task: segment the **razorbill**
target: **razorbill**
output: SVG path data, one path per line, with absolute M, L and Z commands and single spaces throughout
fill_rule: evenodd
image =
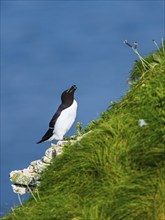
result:
M 53 116 L 49 124 L 49 128 L 45 134 L 40 141 L 37 142 L 37 145 L 38 144 L 45 141 L 59 140 L 63 140 L 64 135 L 67 133 L 73 124 L 75 120 L 77 113 L 77 103 L 75 99 L 74 98 L 74 93 L 77 88 L 76 85 L 74 85 L 69 89 L 64 91 L 61 96 L 61 103 L 56 112 Z

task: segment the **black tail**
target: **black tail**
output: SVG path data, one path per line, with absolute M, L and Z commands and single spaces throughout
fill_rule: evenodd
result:
M 54 128 L 49 128 L 47 132 L 45 134 L 40 141 L 37 142 L 37 144 L 41 143 L 49 139 L 53 134 L 53 132 Z
M 37 144 L 42 143 L 44 140 L 41 140 L 36 143 Z

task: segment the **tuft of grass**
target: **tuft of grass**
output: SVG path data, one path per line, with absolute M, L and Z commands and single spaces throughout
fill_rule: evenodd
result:
M 43 173 L 41 186 L 33 193 L 33 197 L 19 206 L 13 209 L 13 213 L 7 215 L 1 219 L 8 220 L 15 219 L 20 220 L 24 219 L 31 220 L 89 220 L 165 220 L 165 174 L 165 79 L 165 61 L 164 44 L 157 51 L 142 59 L 149 64 L 147 70 L 141 60 L 135 63 L 131 75 L 132 82 L 129 90 L 119 103 L 111 103 L 106 111 L 102 113 L 98 120 L 93 120 L 84 130 L 79 123 L 77 129 L 77 134 L 80 135 L 92 130 L 79 141 L 73 145 L 68 145 L 64 146 L 63 154 L 56 157 L 46 172 Z M 144 120 L 145 124 L 141 127 L 138 120 Z M 33 199 L 37 197 L 37 202 Z

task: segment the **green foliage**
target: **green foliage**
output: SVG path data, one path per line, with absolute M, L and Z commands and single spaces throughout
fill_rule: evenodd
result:
M 7 220 L 13 219 L 22 220 L 52 220 L 113 220 L 165 220 L 165 187 L 164 183 L 165 177 L 165 88 L 165 70 L 164 47 L 159 49 L 160 50 L 144 59 L 148 62 L 148 69 L 144 68 L 140 60 L 134 67 L 131 76 L 133 83 L 126 95 L 119 103 L 112 103 L 107 110 L 102 114 L 98 120 L 92 122 L 82 131 L 81 122 L 77 126 L 77 134 L 80 135 L 89 131 L 93 131 L 83 137 L 80 142 L 70 146 L 65 146 L 63 154 L 57 157 L 42 177 L 42 183 L 33 197 L 37 198 L 37 201 L 32 198 L 13 210 L 13 212 L 2 219 Z M 138 125 L 141 118 L 147 123 L 142 126 Z

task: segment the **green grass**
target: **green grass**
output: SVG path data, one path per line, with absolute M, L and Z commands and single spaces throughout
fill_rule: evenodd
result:
M 54 220 L 135 220 L 165 220 L 165 148 L 165 55 L 164 46 L 161 49 L 145 58 L 148 63 L 148 67 L 142 65 L 141 61 L 136 62 L 134 66 L 130 77 L 131 81 L 131 88 L 119 103 L 112 103 L 99 119 L 90 123 L 83 131 L 79 128 L 79 132 L 85 133 L 91 130 L 93 131 L 88 134 L 79 142 L 70 146 L 65 146 L 63 154 L 54 159 L 53 163 L 42 176 L 42 183 L 38 190 L 38 193 L 33 193 L 37 201 L 32 198 L 13 210 L 11 214 L 6 215 L 3 219 L 6 220 L 14 219 L 19 220 Z M 144 119 L 147 125 L 139 127 L 139 119 Z

